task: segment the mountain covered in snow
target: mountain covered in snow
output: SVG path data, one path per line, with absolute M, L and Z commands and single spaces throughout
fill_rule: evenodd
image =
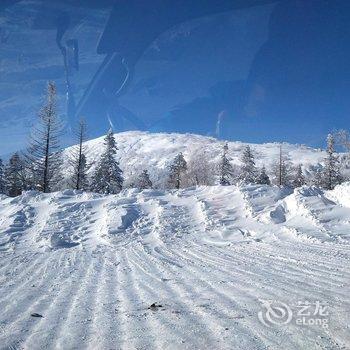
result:
M 187 162 L 194 157 L 205 156 L 209 167 L 214 168 L 220 161 L 225 141 L 219 140 L 215 138 L 192 134 L 162 133 L 155 133 L 136 131 L 130 131 L 114 134 L 118 148 L 117 157 L 124 172 L 127 185 L 133 181 L 144 169 L 148 170 L 155 187 L 164 189 L 168 176 L 168 165 L 178 153 L 182 152 Z M 246 145 L 250 145 L 258 167 L 266 166 L 267 172 L 271 175 L 273 165 L 279 160 L 279 143 L 250 144 L 238 141 L 228 143 L 228 156 L 233 166 L 240 166 L 242 153 Z M 306 177 L 310 177 L 312 171 L 324 163 L 326 153 L 320 149 L 316 149 L 302 145 L 295 145 L 287 143 L 282 143 L 284 157 L 294 166 L 301 164 L 305 173 Z M 90 171 L 93 171 L 95 165 L 104 149 L 104 136 L 85 142 L 88 161 L 91 165 Z M 67 159 L 73 148 L 69 148 L 64 151 L 64 158 Z M 63 169 L 69 169 L 68 162 Z

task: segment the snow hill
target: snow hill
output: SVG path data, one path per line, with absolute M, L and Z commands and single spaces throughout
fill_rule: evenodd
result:
M 181 151 L 188 161 L 195 153 L 205 152 L 207 158 L 213 166 L 218 163 L 223 149 L 224 141 L 220 141 L 214 138 L 191 134 L 182 134 L 154 133 L 135 131 L 130 131 L 115 134 L 117 145 L 119 150 L 117 155 L 126 178 L 129 181 L 142 172 L 143 169 L 148 169 L 151 176 L 152 181 L 156 187 L 163 188 L 167 179 L 167 164 Z M 307 177 L 310 169 L 321 164 L 326 156 L 325 152 L 319 149 L 315 149 L 302 145 L 295 145 L 284 143 L 283 148 L 284 155 L 295 165 L 302 164 Z M 253 151 L 256 161 L 257 166 L 261 167 L 265 165 L 268 171 L 271 170 L 273 163 L 278 160 L 279 147 L 279 143 L 267 143 L 265 144 L 249 144 Z M 103 150 L 103 142 L 104 136 L 85 143 L 87 149 L 88 159 L 89 163 L 95 163 Z M 229 148 L 229 156 L 233 165 L 240 165 L 240 160 L 243 150 L 247 143 L 238 142 L 228 142 Z M 67 155 L 72 151 L 70 147 L 65 151 Z
M 124 189 L 120 194 L 106 196 L 69 190 L 50 194 L 27 192 L 16 198 L 0 197 L 0 349 L 279 349 L 346 349 L 350 347 L 350 199 L 350 183 L 343 183 L 330 192 L 311 187 L 303 187 L 292 191 L 266 186 L 219 186 L 190 188 L 178 191 Z M 130 133 L 119 136 L 120 148 L 124 155 L 129 150 L 149 152 L 144 161 L 153 164 L 161 164 L 160 155 L 170 149 L 175 153 L 179 148 L 181 136 L 174 136 L 174 143 L 165 138 L 162 145 L 149 134 Z M 297 324 L 296 306 L 299 302 L 321 303 L 327 306 L 327 327 L 312 323 Z M 283 303 L 294 312 L 286 321 L 279 313 L 261 314 L 267 301 Z M 134 135 L 142 135 L 133 146 L 127 147 L 125 140 Z M 91 147 L 99 145 L 99 140 L 91 142 Z M 199 143 L 206 139 L 193 137 Z

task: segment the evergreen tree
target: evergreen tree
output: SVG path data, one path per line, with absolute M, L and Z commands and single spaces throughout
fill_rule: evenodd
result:
M 92 179 L 91 189 L 96 192 L 106 194 L 115 194 L 120 192 L 123 185 L 123 181 L 122 170 L 120 169 L 118 161 L 115 158 L 117 152 L 117 148 L 115 138 L 111 129 L 107 134 L 104 140 L 105 146 L 105 150 L 101 157 L 93 174 Z
M 269 176 L 267 175 L 265 166 L 263 166 L 260 172 L 260 173 L 257 178 L 257 184 L 266 185 L 270 185 L 271 183 Z
M 5 173 L 4 165 L 2 160 L 0 157 L 0 194 L 5 194 L 6 190 L 6 186 Z
M 138 179 L 138 188 L 143 189 L 148 189 L 152 188 L 152 182 L 150 179 L 149 174 L 147 170 L 143 170 Z
M 242 164 L 241 170 L 240 171 L 239 180 L 247 184 L 252 184 L 256 183 L 257 174 L 257 170 L 255 165 L 254 156 L 249 145 L 248 145 L 244 148 L 241 160 Z
M 187 163 L 185 159 L 184 158 L 182 153 L 179 153 L 174 159 L 172 163 L 169 167 L 169 185 L 178 189 L 181 187 L 183 174 L 187 171 Z
M 70 156 L 70 163 L 72 171 L 71 181 L 71 185 L 74 189 L 79 190 L 83 190 L 88 188 L 87 168 L 86 149 L 84 143 L 87 139 L 86 122 L 82 119 L 79 121 L 77 133 L 76 131 L 77 145 L 73 149 L 72 153 Z
M 24 168 L 23 163 L 18 153 L 15 153 L 10 159 L 8 164 L 5 169 L 6 185 L 6 189 L 9 196 L 14 197 L 21 195 L 25 185 L 24 182 Z
M 318 168 L 317 168 L 314 173 L 313 180 L 312 179 L 312 184 L 317 187 L 323 188 L 324 186 L 323 172 L 322 169 Z
M 324 187 L 329 190 L 333 189 L 337 184 L 341 183 L 341 179 L 339 159 L 338 158 L 335 151 L 335 143 L 333 135 L 329 134 L 327 137 L 327 157 L 325 160 L 325 166 L 323 174 Z
M 306 184 L 306 181 L 304 176 L 303 173 L 301 165 L 299 164 L 296 169 L 295 175 L 294 178 L 292 182 L 292 186 L 295 188 L 301 187 L 302 186 Z
M 279 150 L 279 158 L 277 162 L 274 167 L 274 174 L 275 176 L 274 180 L 275 184 L 279 186 L 279 187 L 288 186 L 290 182 L 290 175 L 289 177 L 290 166 L 288 162 L 287 162 L 283 153 L 282 146 L 283 145 L 280 145 Z
M 220 185 L 226 186 L 231 184 L 231 179 L 233 175 L 233 168 L 227 156 L 228 149 L 228 145 L 226 142 L 223 148 L 223 151 L 219 168 L 219 179 Z
M 53 186 L 57 184 L 60 179 L 61 155 L 59 151 L 59 137 L 62 132 L 62 126 L 57 116 L 56 107 L 56 88 L 54 82 L 49 82 L 47 88 L 47 97 L 46 102 L 39 113 L 39 125 L 33 130 L 28 148 L 25 156 L 26 166 L 31 173 L 31 187 L 39 189 L 46 193 L 51 191 Z

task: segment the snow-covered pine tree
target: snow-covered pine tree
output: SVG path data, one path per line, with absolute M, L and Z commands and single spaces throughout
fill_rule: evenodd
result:
M 279 149 L 279 156 L 278 160 L 275 164 L 274 169 L 274 182 L 277 186 L 281 187 L 290 185 L 290 176 L 289 171 L 290 173 L 290 166 L 286 160 L 284 155 L 283 153 L 282 144 L 280 144 Z
M 150 179 L 149 174 L 147 170 L 143 170 L 141 174 L 139 175 L 138 182 L 138 188 L 143 189 L 148 189 L 152 188 L 152 182 Z
M 9 161 L 9 162 L 5 168 L 6 186 L 6 191 L 9 196 L 14 197 L 21 195 L 22 192 L 25 187 L 24 166 L 22 161 L 18 153 L 13 154 Z
M 302 186 L 306 184 L 306 181 L 304 176 L 303 173 L 301 164 L 299 164 L 296 168 L 293 180 L 292 179 L 292 184 L 293 188 L 297 188 Z
M 231 180 L 233 175 L 233 168 L 227 156 L 228 150 L 228 145 L 226 142 L 223 148 L 223 152 L 221 157 L 221 161 L 219 167 L 219 181 L 220 185 L 226 186 L 231 184 Z
M 263 166 L 260 171 L 259 175 L 258 175 L 256 183 L 262 185 L 270 185 L 271 183 L 269 176 L 267 175 L 265 166 Z
M 47 88 L 47 96 L 46 101 L 39 113 L 39 121 L 38 126 L 34 128 L 30 137 L 30 142 L 26 152 L 25 153 L 25 160 L 26 168 L 31 172 L 31 185 L 28 187 L 36 188 L 46 193 L 50 192 L 54 184 L 57 185 L 60 179 L 61 155 L 59 151 L 59 138 L 62 132 L 62 125 L 57 115 L 56 108 L 56 88 L 54 82 L 49 82 Z
M 71 187 L 77 190 L 86 190 L 88 187 L 87 166 L 86 149 L 84 143 L 87 139 L 87 129 L 86 122 L 82 119 L 80 119 L 76 133 L 77 145 L 73 147 L 72 153 L 69 156 L 69 162 L 71 166 L 71 171 L 72 171 L 70 183 Z
M 313 171 L 312 184 L 317 187 L 323 188 L 324 187 L 323 170 L 321 168 L 317 168 L 317 169 Z
M 2 160 L 0 157 L 0 194 L 5 194 L 6 190 L 6 185 L 5 172 L 5 168 Z
M 325 160 L 325 166 L 323 176 L 324 187 L 329 190 L 333 189 L 337 184 L 341 183 L 341 179 L 339 159 L 335 151 L 335 143 L 333 135 L 329 134 L 327 137 L 327 157 Z
M 116 159 L 117 148 L 115 139 L 112 130 L 109 130 L 104 140 L 105 150 L 100 159 L 93 174 L 91 184 L 91 190 L 99 193 L 108 194 L 115 194 L 120 192 L 122 188 L 124 179 L 123 180 L 122 170 L 120 169 L 118 161 Z
M 184 174 L 187 170 L 187 163 L 182 153 L 179 153 L 174 159 L 172 163 L 170 164 L 169 169 L 169 181 L 168 181 L 171 188 L 174 188 L 179 189 L 181 186 L 182 182 L 182 178 Z
M 242 165 L 240 170 L 239 179 L 242 182 L 246 184 L 252 184 L 256 183 L 257 177 L 257 170 L 254 159 L 254 156 L 249 145 L 248 145 L 244 148 L 241 159 Z

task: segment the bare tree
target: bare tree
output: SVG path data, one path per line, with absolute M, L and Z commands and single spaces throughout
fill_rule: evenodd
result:
M 210 164 L 208 156 L 206 152 L 203 148 L 198 148 L 192 153 L 190 158 L 187 164 L 186 185 L 191 186 L 199 186 L 201 185 L 206 186 L 213 185 L 214 181 L 214 167 Z
M 340 146 L 344 151 L 344 154 L 342 154 L 338 156 L 339 158 L 341 169 L 343 172 L 343 176 L 347 173 L 349 173 L 350 165 L 350 134 L 348 130 L 341 129 L 333 133 L 333 135 L 334 141 L 336 146 Z M 347 177 L 345 176 L 344 180 Z
M 39 120 L 38 125 L 34 127 L 30 136 L 30 141 L 25 156 L 26 167 L 31 171 L 31 187 L 34 187 L 46 193 L 51 191 L 52 185 L 58 181 L 60 173 L 61 157 L 59 145 L 59 138 L 62 133 L 62 125 L 57 115 L 56 106 L 56 88 L 54 82 L 49 82 L 47 86 L 47 92 L 46 101 L 39 113 Z
M 347 153 L 350 153 L 350 136 L 349 131 L 342 129 L 337 131 L 333 134 L 333 136 L 335 144 L 342 146 Z
M 69 156 L 69 162 L 71 166 L 72 171 L 71 180 L 71 184 L 74 189 L 79 190 L 83 189 L 87 189 L 88 185 L 87 176 L 87 167 L 86 148 L 84 144 L 87 139 L 87 127 L 86 123 L 84 119 L 80 119 L 77 130 L 75 134 L 77 142 L 77 145 L 73 147 L 72 153 Z
M 287 161 L 285 156 L 283 153 L 282 144 L 280 144 L 279 149 L 278 161 L 275 163 L 274 167 L 274 171 L 275 179 L 274 177 L 275 184 L 279 186 L 279 187 L 288 186 L 290 181 L 290 175 L 289 173 L 290 169 L 290 165 Z

